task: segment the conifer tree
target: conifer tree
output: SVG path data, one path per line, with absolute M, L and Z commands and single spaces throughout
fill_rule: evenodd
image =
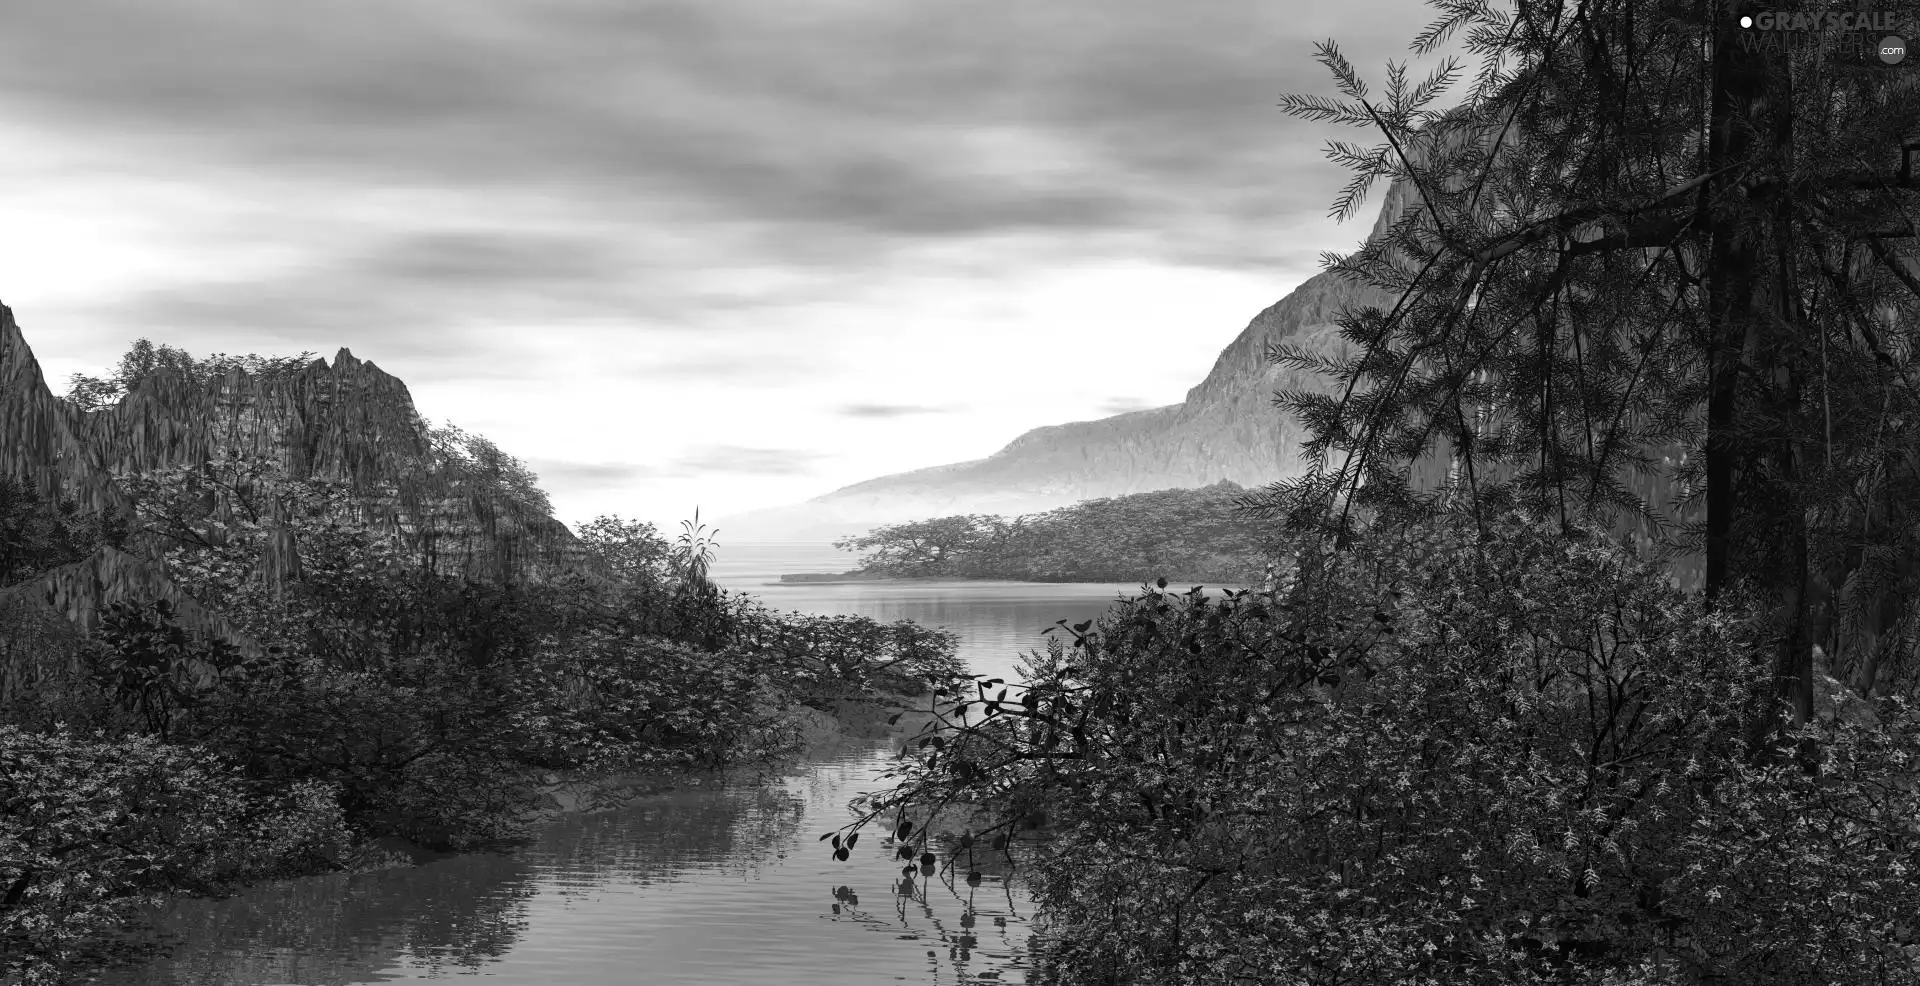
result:
M 1290 95 L 1281 105 L 1293 115 L 1380 130 L 1387 142 L 1370 149 L 1333 141 L 1328 155 L 1358 172 L 1334 208 L 1349 215 L 1379 175 L 1410 183 L 1418 195 L 1385 236 L 1327 267 L 1399 294 L 1391 311 L 1361 307 L 1340 320 L 1350 356 L 1276 347 L 1272 360 L 1329 374 L 1345 392 L 1280 394 L 1275 401 L 1309 426 L 1308 474 L 1247 498 L 1248 506 L 1341 533 L 1360 517 L 1460 508 L 1480 518 L 1507 504 L 1563 519 L 1595 513 L 1639 534 L 1697 580 L 1708 608 L 1745 586 L 1772 611 L 1777 683 L 1801 722 L 1811 713 L 1815 644 L 1866 695 L 1893 686 L 1920 636 L 1911 518 L 1920 506 L 1920 419 L 1910 338 L 1920 331 L 1920 173 L 1920 77 L 1847 52 L 1844 39 L 1743 34 L 1741 10 L 1722 0 L 1517 0 L 1511 13 L 1471 0 L 1436 0 L 1442 15 L 1413 42 L 1423 55 L 1466 27 L 1468 48 L 1486 59 L 1470 94 L 1454 111 L 1424 110 L 1459 74 L 1451 60 L 1418 86 L 1391 64 L 1385 101 L 1375 101 L 1332 41 L 1319 49 L 1347 101 Z M 1920 3 L 1902 0 L 1879 7 L 1899 22 L 1920 25 Z M 1823 13 L 1841 6 L 1815 1 L 1770 7 Z

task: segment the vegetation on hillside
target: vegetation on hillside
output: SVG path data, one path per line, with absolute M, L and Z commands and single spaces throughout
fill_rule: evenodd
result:
M 1269 553 L 1271 524 L 1256 519 L 1236 505 L 1246 490 L 1228 480 L 1200 489 L 1174 489 L 1087 501 L 1043 513 L 1010 518 L 988 515 L 959 515 L 881 527 L 866 535 L 834 542 L 842 550 L 872 552 L 860 558 L 859 574 L 866 576 L 999 579 L 1044 582 L 1143 582 L 1162 576 L 1172 581 L 1241 585 L 1260 578 Z
M 432 849 L 469 849 L 518 841 L 542 808 L 541 777 L 559 775 L 591 783 L 631 771 L 685 771 L 774 762 L 794 753 L 807 710 L 915 694 L 958 677 L 953 635 L 916 626 L 774 613 L 715 587 L 705 574 L 712 542 L 692 524 L 677 546 L 649 526 L 602 516 L 578 534 L 612 577 L 585 570 L 546 580 L 481 581 L 431 571 L 392 531 L 360 525 L 344 484 L 288 477 L 275 460 L 235 452 L 207 462 L 117 478 L 137 509 L 134 525 L 82 516 L 71 503 L 45 503 L 17 484 L 0 484 L 1 587 L 19 586 L 108 545 L 153 556 L 188 597 L 222 614 L 240 636 L 213 639 L 185 627 L 166 600 L 111 605 L 89 634 L 16 592 L 0 619 L 0 849 L 0 982 L 56 983 L 117 954 L 114 933 L 142 905 L 179 893 L 222 894 L 252 880 L 399 863 L 375 842 L 395 836 Z M 479 456 L 476 468 L 494 471 L 499 496 L 528 496 L 510 458 Z M 290 544 L 291 563 L 276 571 L 268 547 Z M 133 375 L 123 373 L 98 394 L 124 395 Z M 468 451 L 492 444 L 452 431 Z

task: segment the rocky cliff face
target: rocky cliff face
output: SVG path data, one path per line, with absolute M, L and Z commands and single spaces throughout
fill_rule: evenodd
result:
M 471 475 L 433 465 L 427 431 L 403 382 L 342 349 L 331 365 L 319 360 L 293 373 L 259 378 L 236 368 L 208 386 L 167 371 L 148 377 L 116 406 L 85 413 L 53 395 L 10 309 L 0 305 L 0 473 L 51 497 L 68 496 L 96 511 L 131 518 L 132 504 L 113 479 L 146 470 L 199 463 L 231 453 L 266 456 L 282 465 L 291 478 L 340 480 L 353 492 L 351 519 L 399 533 L 407 545 L 438 571 L 481 578 L 544 578 L 569 569 L 605 574 L 567 527 L 541 512 L 499 494 Z M 0 604 L 20 604 L 91 630 L 100 611 L 115 602 L 169 599 L 189 626 L 254 647 L 168 581 L 149 544 L 133 554 L 105 548 L 95 556 L 0 592 Z M 296 573 L 298 545 L 282 537 L 259 576 L 273 581 Z

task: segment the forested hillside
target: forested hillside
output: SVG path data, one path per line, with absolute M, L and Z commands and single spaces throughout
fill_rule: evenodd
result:
M 1272 524 L 1252 517 L 1237 505 L 1245 490 L 1235 483 L 1224 481 L 1199 489 L 1176 489 L 1093 500 L 1038 514 L 1010 518 L 988 515 L 960 515 L 882 527 L 864 536 L 835 542 L 843 550 L 864 552 L 858 572 L 861 576 L 998 579 L 1046 582 L 1146 582 L 1161 578 L 1182 582 L 1240 585 L 1256 583 L 1263 575 Z

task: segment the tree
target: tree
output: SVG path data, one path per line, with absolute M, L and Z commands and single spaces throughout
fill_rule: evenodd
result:
M 1046 581 L 1145 581 L 1161 575 L 1180 581 L 1217 583 L 1249 581 L 1258 575 L 1265 525 L 1236 506 L 1242 488 L 1224 481 L 1200 489 L 1172 489 L 1085 501 L 1042 513 L 1010 518 L 985 515 L 957 515 L 879 528 L 862 537 L 842 539 L 837 548 L 873 552 L 861 559 L 862 570 L 869 574 Z
M 1698 551 L 1708 606 L 1750 581 L 1775 607 L 1774 664 L 1780 692 L 1803 723 L 1812 710 L 1814 643 L 1844 653 L 1847 640 L 1818 640 L 1820 607 L 1900 537 L 1889 524 L 1859 540 L 1858 514 L 1913 509 L 1889 500 L 1912 485 L 1875 478 L 1912 469 L 1886 449 L 1918 419 L 1907 371 L 1920 316 L 1913 220 L 1920 198 L 1911 155 L 1920 150 L 1920 104 L 1912 77 L 1742 44 L 1735 11 L 1716 1 L 1584 0 L 1572 7 L 1517 2 L 1514 13 L 1442 0 L 1442 15 L 1413 44 L 1423 54 L 1464 26 L 1485 64 L 1465 104 L 1445 114 L 1422 111 L 1456 76 L 1451 61 L 1416 87 L 1391 65 L 1386 105 L 1378 105 L 1330 41 L 1319 50 L 1349 102 L 1294 95 L 1281 104 L 1292 114 L 1382 130 L 1387 143 L 1369 150 L 1334 141 L 1328 154 L 1359 172 L 1334 211 L 1349 213 L 1374 178 L 1389 173 L 1419 193 L 1388 235 L 1345 258 L 1328 258 L 1329 269 L 1399 292 L 1392 312 L 1366 306 L 1340 320 L 1354 356 L 1328 357 L 1281 346 L 1271 358 L 1333 376 L 1344 394 L 1281 393 L 1277 401 L 1308 424 L 1310 472 L 1247 501 L 1344 534 L 1353 512 L 1463 509 L 1480 518 L 1508 503 L 1563 519 L 1634 513 L 1670 556 Z M 1845 536 L 1854 556 L 1816 567 L 1830 540 Z M 1914 596 L 1875 600 L 1907 613 Z
M 197 359 L 184 350 L 165 344 L 156 345 L 143 337 L 132 343 L 113 371 L 103 378 L 77 373 L 69 377 L 69 392 L 62 398 L 83 411 L 96 411 L 113 405 L 137 388 L 142 381 L 157 372 L 172 371 L 196 381 L 206 382 L 233 369 L 240 369 L 258 377 L 291 373 L 311 363 L 316 354 L 308 351 L 293 357 L 232 356 L 221 353 Z
M 673 550 L 673 545 L 664 539 L 656 526 L 649 522 L 626 521 L 616 514 L 598 516 L 590 523 L 580 526 L 576 532 L 581 541 L 602 558 L 616 578 L 635 584 L 656 581 L 664 577 L 666 563 Z
M 124 547 L 129 531 L 118 517 L 103 517 L 83 512 L 71 497 L 61 497 L 56 503 L 43 500 L 27 484 L 0 477 L 0 587 L 14 585 L 59 566 L 81 560 L 103 545 Z
M 899 576 L 943 575 L 942 566 L 956 557 L 978 549 L 993 540 L 998 519 L 985 515 L 955 515 L 921 521 L 884 526 L 866 535 L 836 540 L 833 546 L 841 550 L 864 551 L 878 549 L 874 554 L 860 559 L 863 567 Z
M 466 431 L 448 421 L 442 427 L 429 430 L 429 441 L 443 462 L 470 476 L 489 488 L 498 490 L 508 498 L 544 515 L 552 515 L 552 506 L 547 494 L 538 487 L 538 477 L 520 460 L 503 452 L 489 439 Z

